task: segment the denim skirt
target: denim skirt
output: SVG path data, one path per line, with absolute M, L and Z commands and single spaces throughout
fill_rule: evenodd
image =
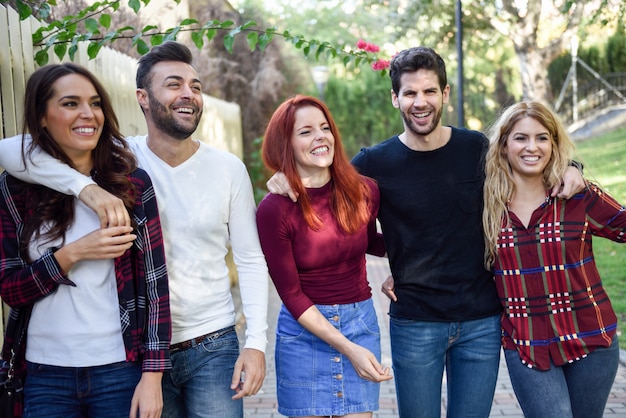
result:
M 283 305 L 278 316 L 275 357 L 277 385 L 278 412 L 287 416 L 318 416 L 343 415 L 377 410 L 379 406 L 379 384 L 360 378 L 347 358 L 325 342 L 309 332 L 298 323 Z M 380 362 L 381 353 L 379 327 L 371 298 L 365 301 L 349 304 L 327 305 L 316 305 L 323 316 L 351 341 L 370 350 Z

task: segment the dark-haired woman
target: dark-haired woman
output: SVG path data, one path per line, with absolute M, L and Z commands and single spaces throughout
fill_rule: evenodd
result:
M 30 77 L 26 86 L 24 131 L 32 136 L 32 144 L 22 152 L 25 160 L 34 147 L 38 147 L 94 179 L 102 187 L 124 200 L 132 225 L 102 228 L 96 214 L 77 199 L 41 186 L 25 183 L 5 173 L 0 178 L 0 220 L 0 296 L 12 309 L 2 358 L 9 358 L 13 340 L 21 336 L 11 334 L 19 317 L 24 318 L 27 326 L 16 365 L 19 376 L 25 372 L 24 413 L 25 417 L 136 417 L 159 417 L 162 409 L 161 376 L 170 367 L 169 344 L 171 331 L 168 284 L 158 210 L 150 178 L 138 168 L 121 134 L 108 96 L 96 78 L 82 66 L 66 63 L 42 67 Z

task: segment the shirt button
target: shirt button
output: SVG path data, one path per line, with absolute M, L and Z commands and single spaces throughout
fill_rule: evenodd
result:
M 333 361 L 337 363 L 339 363 L 341 361 L 340 357 L 334 357 Z
M 343 392 L 339 392 L 335 395 L 339 398 L 342 398 L 343 396 Z
M 339 317 L 340 316 L 336 315 L 332 317 L 333 321 L 337 322 L 339 319 Z
M 341 380 L 342 380 L 343 377 L 342 374 L 337 374 L 336 377 L 336 379 Z

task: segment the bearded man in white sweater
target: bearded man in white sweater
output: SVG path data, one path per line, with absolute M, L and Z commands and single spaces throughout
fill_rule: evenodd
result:
M 202 85 L 192 64 L 192 55 L 187 46 L 174 42 L 168 42 L 154 48 L 139 60 L 136 96 L 147 121 L 148 135 L 127 138 L 139 164 L 151 177 L 157 197 L 164 239 L 170 290 L 172 325 L 171 354 L 173 370 L 163 377 L 163 418 L 208 417 L 241 418 L 243 414 L 243 397 L 256 394 L 261 387 L 265 376 L 265 361 L 268 291 L 268 271 L 258 238 L 255 216 L 256 209 L 250 180 L 244 164 L 232 154 L 218 150 L 191 138 L 199 123 L 203 108 Z M 26 158 L 27 170 L 22 166 L 21 135 L 0 141 L 0 165 L 13 175 L 26 181 L 38 183 L 67 194 L 75 195 L 98 213 L 103 227 L 130 224 L 129 216 L 120 200 L 97 186 L 92 180 L 42 152 L 33 155 L 34 165 Z M 246 325 L 246 340 L 241 354 L 235 328 L 235 311 L 225 259 L 229 246 L 233 249 Z

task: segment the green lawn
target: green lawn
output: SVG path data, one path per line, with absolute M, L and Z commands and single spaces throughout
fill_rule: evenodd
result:
M 597 183 L 621 203 L 626 206 L 626 127 L 592 139 L 577 143 L 578 158 L 584 163 L 585 177 Z M 619 320 L 619 328 L 618 333 L 621 347 L 626 349 L 626 246 L 621 245 L 605 239 L 594 239 L 593 244 L 597 265 L 603 281 Z

